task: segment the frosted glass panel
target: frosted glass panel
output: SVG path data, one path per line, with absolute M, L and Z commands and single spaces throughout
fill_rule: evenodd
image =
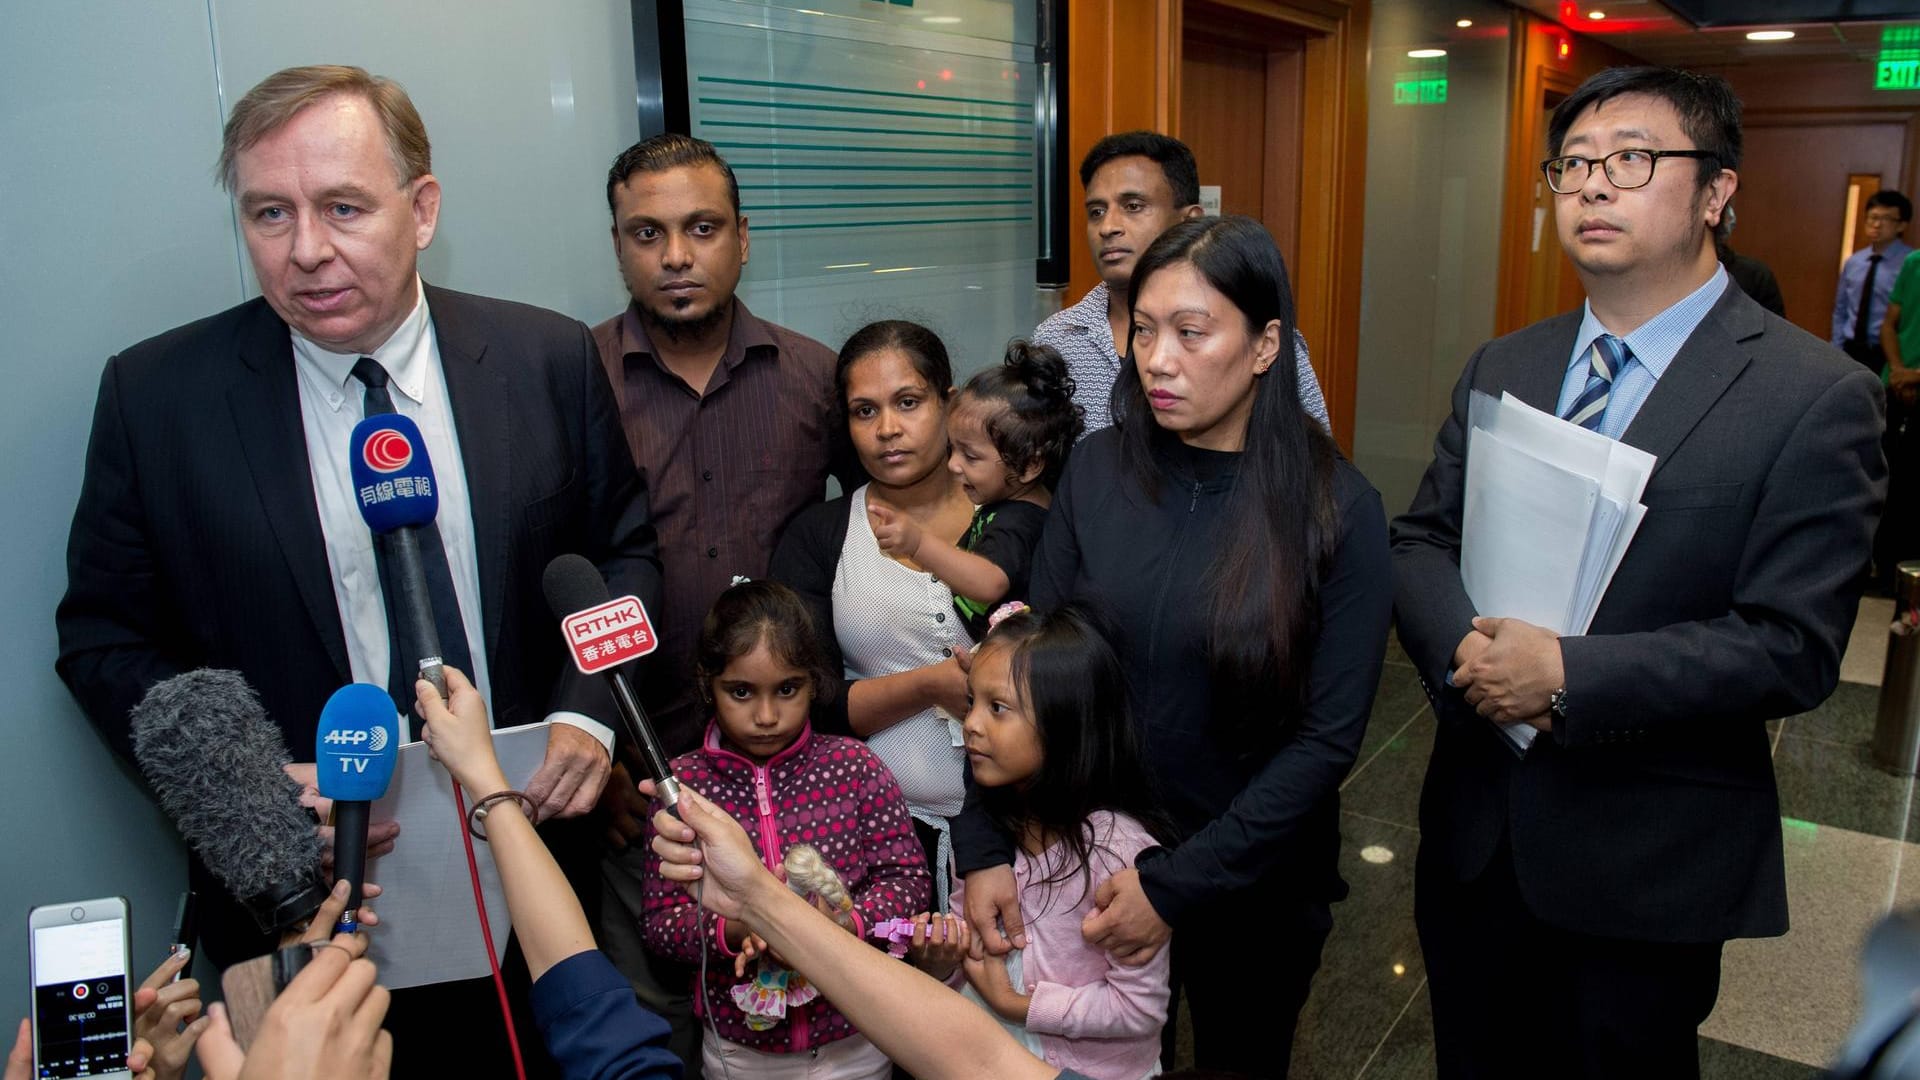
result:
M 691 114 L 694 133 L 715 143 L 737 171 L 754 246 L 742 293 L 757 313 L 836 345 L 864 322 L 887 317 L 914 318 L 941 332 L 963 372 L 995 361 L 1007 337 L 1027 333 L 1035 323 L 1034 261 L 1038 249 L 1032 5 L 978 1 L 906 7 L 859 0 L 812 9 L 724 0 L 690 0 L 685 9 Z M 984 26 L 1008 34 L 1023 26 L 1024 41 L 966 36 L 953 28 Z

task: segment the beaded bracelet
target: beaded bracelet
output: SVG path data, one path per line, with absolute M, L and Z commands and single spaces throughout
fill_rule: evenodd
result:
M 468 828 L 471 835 L 484 841 L 488 838 L 479 826 L 486 818 L 491 805 L 510 799 L 518 800 L 529 823 L 535 820 L 536 803 L 526 793 L 516 790 L 503 790 L 487 796 L 477 801 L 468 813 Z

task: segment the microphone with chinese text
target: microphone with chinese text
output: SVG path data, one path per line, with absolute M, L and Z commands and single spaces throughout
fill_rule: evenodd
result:
M 389 692 L 371 684 L 353 683 L 336 690 L 322 710 L 316 735 L 315 757 L 319 795 L 333 800 L 335 878 L 349 882 L 348 900 L 335 932 L 353 934 L 358 928 L 357 914 L 365 879 L 370 804 L 385 794 L 396 765 L 398 746 L 397 718 Z
M 393 577 L 391 602 L 403 639 L 413 643 L 420 655 L 401 659 L 418 663 L 418 676 L 431 682 L 445 699 L 447 691 L 441 668 L 440 643 L 420 545 L 420 528 L 433 524 L 438 510 L 438 492 L 423 436 L 412 419 L 397 413 L 381 413 L 365 417 L 352 431 L 349 455 L 356 501 L 365 522 L 377 537 L 384 536 Z
M 543 589 L 551 611 L 560 619 L 573 661 L 583 674 L 605 674 L 628 734 L 643 755 L 664 806 L 671 811 L 678 802 L 680 787 L 670 768 L 669 761 L 622 667 L 625 663 L 653 652 L 659 645 L 642 602 L 632 595 L 610 600 L 605 578 L 589 560 L 577 554 L 562 554 L 548 563 L 543 575 Z
M 309 921 L 329 894 L 321 870 L 321 847 L 310 812 L 300 804 L 301 786 L 284 771 L 291 758 L 280 730 L 268 720 L 252 688 L 238 672 L 202 668 L 156 683 L 131 713 L 134 755 L 163 810 L 210 871 L 247 910 L 263 933 L 284 933 Z

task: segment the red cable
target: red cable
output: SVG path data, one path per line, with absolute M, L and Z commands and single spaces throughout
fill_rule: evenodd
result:
M 460 829 L 464 844 L 479 922 L 487 950 L 491 972 L 513 1058 L 518 1080 L 526 1080 L 526 1072 L 495 945 L 492 936 L 470 830 L 464 798 L 458 781 L 454 781 L 452 785 L 457 808 L 460 815 Z

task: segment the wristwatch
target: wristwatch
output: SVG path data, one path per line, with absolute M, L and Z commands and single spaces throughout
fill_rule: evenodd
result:
M 1562 687 L 1553 691 L 1550 696 L 1549 709 L 1552 718 L 1557 722 L 1566 720 L 1566 688 Z

